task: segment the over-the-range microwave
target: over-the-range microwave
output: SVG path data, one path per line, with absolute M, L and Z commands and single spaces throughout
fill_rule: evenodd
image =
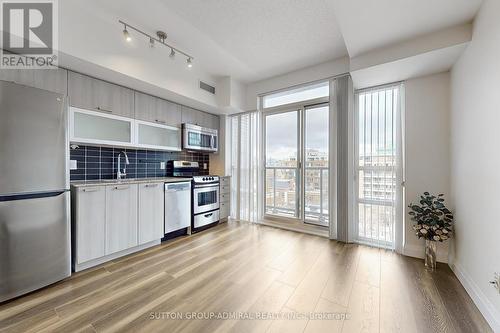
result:
M 218 131 L 214 129 L 202 127 L 197 125 L 184 123 L 182 126 L 182 143 L 183 149 L 190 150 L 204 151 L 211 152 L 217 152 L 218 148 Z

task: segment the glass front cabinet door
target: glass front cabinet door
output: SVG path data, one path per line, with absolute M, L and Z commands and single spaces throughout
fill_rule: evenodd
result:
M 75 143 L 101 145 L 107 145 L 173 151 L 181 151 L 181 130 L 177 127 L 154 123 L 108 114 L 71 107 L 69 117 L 70 121 L 70 142 Z
M 112 145 L 127 146 L 133 146 L 134 140 L 133 124 L 134 120 L 129 118 L 108 114 L 71 107 L 69 116 L 70 122 L 70 141 L 77 143 Z
M 179 128 L 171 126 L 136 120 L 135 123 L 137 143 L 137 146 L 143 148 L 164 150 L 173 151 L 181 151 L 181 133 Z

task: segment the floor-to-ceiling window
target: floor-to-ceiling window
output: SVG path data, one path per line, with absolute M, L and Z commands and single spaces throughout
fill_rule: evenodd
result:
M 399 213 L 402 193 L 401 179 L 402 175 L 402 163 L 401 106 L 401 85 L 394 85 L 357 91 L 355 96 L 356 102 L 356 179 L 355 228 L 358 241 L 389 248 L 395 248 L 397 223 L 402 223 Z
M 249 221 L 257 221 L 259 217 L 259 190 L 261 182 L 259 178 L 260 132 L 259 112 L 255 111 L 230 116 L 228 133 L 230 133 L 230 143 L 231 147 L 230 151 L 231 175 L 231 217 L 238 219 Z
M 276 217 L 293 218 L 307 223 L 328 226 L 329 222 L 329 202 L 328 198 L 329 176 L 328 172 L 329 162 L 329 82 L 326 81 L 267 95 L 262 98 L 263 116 L 264 162 L 264 214 L 269 217 Z

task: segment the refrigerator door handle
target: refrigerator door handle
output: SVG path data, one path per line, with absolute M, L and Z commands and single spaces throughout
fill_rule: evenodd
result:
M 0 195 L 0 202 L 10 201 L 23 200 L 46 198 L 58 196 L 64 193 L 70 191 L 68 190 L 58 190 L 60 191 L 40 192 L 32 193 L 20 194 Z

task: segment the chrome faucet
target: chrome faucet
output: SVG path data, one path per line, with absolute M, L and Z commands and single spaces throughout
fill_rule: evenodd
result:
M 127 155 L 125 151 L 121 151 L 117 157 L 118 170 L 117 171 L 117 178 L 118 180 L 123 179 L 126 175 L 126 168 L 124 165 L 123 172 L 122 172 L 121 168 L 121 155 L 124 154 L 125 160 L 125 165 L 128 165 L 129 163 L 128 155 Z

